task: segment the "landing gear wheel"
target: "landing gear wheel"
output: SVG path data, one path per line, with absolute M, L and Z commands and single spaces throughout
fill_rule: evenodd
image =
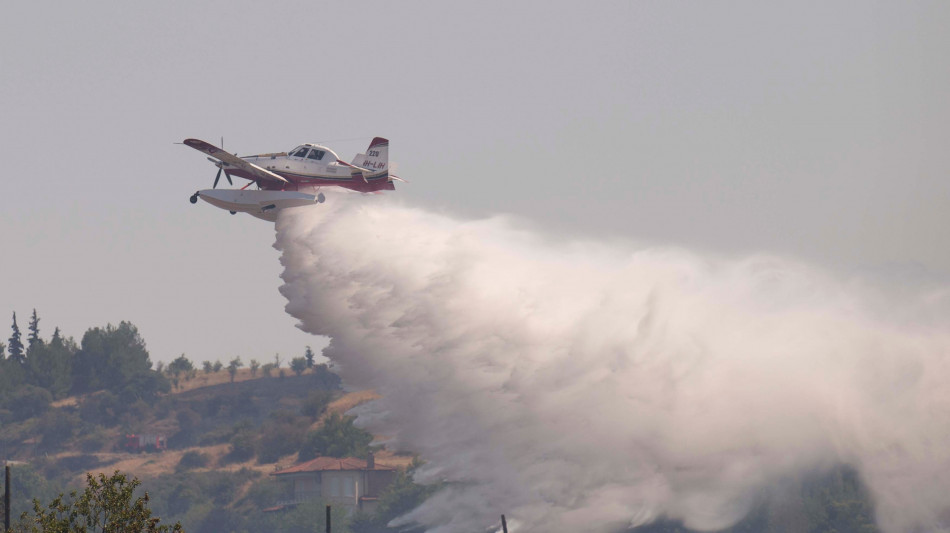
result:
M 235 215 L 236 213 L 236 211 L 230 211 L 228 212 L 232 215 Z
M 317 203 L 324 203 L 325 201 L 325 196 L 323 193 L 319 193 L 317 197 Z
M 189 198 L 190 203 L 195 204 L 197 203 L 199 194 L 197 192 Z

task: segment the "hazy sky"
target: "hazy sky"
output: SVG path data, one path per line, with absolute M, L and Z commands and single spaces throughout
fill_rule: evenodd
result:
M 948 182 L 950 6 L 943 2 L 804 2 L 766 6 L 756 2 L 654 2 L 284 2 L 263 7 L 257 2 L 43 3 L 12 2 L 0 23 L 0 138 L 3 160 L 3 207 L 0 211 L 0 340 L 8 337 L 9 312 L 17 311 L 22 328 L 35 306 L 45 336 L 56 326 L 78 339 L 86 328 L 129 319 L 140 328 L 154 360 L 169 360 L 183 352 L 197 360 L 293 357 L 318 340 L 299 331 L 283 309 L 273 224 L 186 201 L 195 190 L 209 187 L 216 169 L 199 153 L 174 143 L 189 137 L 218 140 L 239 154 L 284 150 L 303 142 L 325 142 L 348 160 L 376 134 L 391 139 L 390 156 L 409 183 L 393 192 L 406 202 L 470 218 L 505 212 L 572 238 L 619 239 L 679 245 L 739 255 L 762 250 L 791 255 L 846 272 L 882 269 L 944 279 L 950 274 Z

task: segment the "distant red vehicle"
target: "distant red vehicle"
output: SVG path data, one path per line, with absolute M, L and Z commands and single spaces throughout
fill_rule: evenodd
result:
M 144 452 L 151 452 L 164 451 L 167 447 L 167 438 L 165 435 L 151 434 L 127 434 L 124 446 L 127 451 L 135 453 Z

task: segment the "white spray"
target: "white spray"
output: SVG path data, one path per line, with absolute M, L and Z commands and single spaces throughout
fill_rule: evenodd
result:
M 332 337 L 324 354 L 337 364 L 346 383 L 379 391 L 383 398 L 360 411 L 360 422 L 377 434 L 391 436 L 388 447 L 418 452 L 427 463 L 416 480 L 449 482 L 447 487 L 401 521 L 422 523 L 434 532 L 471 532 L 491 527 L 502 513 L 519 521 L 519 531 L 608 531 L 668 516 L 698 530 L 727 527 L 743 517 L 764 487 L 796 472 L 845 462 L 856 467 L 874 494 L 879 524 L 888 532 L 946 528 L 950 496 L 950 360 L 947 324 L 923 325 L 893 318 L 914 315 L 924 304 L 905 301 L 881 309 L 879 294 L 846 285 L 806 265 L 768 256 L 729 261 L 676 249 L 552 242 L 515 227 L 504 217 L 469 222 L 393 204 L 390 199 L 350 196 L 314 208 L 285 211 L 277 223 L 277 248 L 282 251 L 287 309 L 307 332 Z

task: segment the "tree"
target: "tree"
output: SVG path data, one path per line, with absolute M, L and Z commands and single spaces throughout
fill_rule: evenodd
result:
M 291 368 L 294 373 L 299 376 L 308 368 L 306 359 L 302 357 L 298 357 L 291 360 Z
M 34 308 L 29 324 L 28 329 L 30 333 L 28 337 L 28 346 L 33 347 L 37 343 L 42 341 L 39 337 L 39 319 L 37 315 L 36 309 Z
M 243 367 L 243 363 L 240 358 L 241 357 L 237 357 L 231 360 L 227 368 L 230 375 L 230 379 L 231 383 L 233 383 L 237 372 L 240 367 Z
M 306 346 L 305 357 L 307 365 L 307 368 L 312 368 L 314 365 L 314 359 L 315 355 L 310 346 Z
M 252 377 L 256 377 L 257 372 L 260 367 L 260 363 L 256 360 L 251 358 L 249 366 L 251 373 Z
M 70 341 L 64 341 L 59 335 L 54 335 L 50 342 L 46 343 L 41 341 L 32 343 L 28 347 L 25 367 L 27 371 L 30 382 L 48 390 L 56 397 L 60 398 L 66 396 L 72 385 L 72 359 L 77 349 L 74 343 Z
M 280 368 L 280 363 L 281 365 L 282 360 L 280 357 L 279 353 L 275 353 L 274 360 L 274 368 Z
M 334 457 L 365 456 L 369 451 L 369 445 L 373 439 L 372 434 L 353 425 L 355 417 L 351 416 L 342 416 L 338 413 L 333 413 L 325 419 L 323 426 L 307 435 L 306 440 L 300 450 L 298 458 L 302 461 L 309 460 L 321 455 Z
M 144 342 L 135 326 L 128 322 L 121 322 L 118 326 L 108 325 L 104 328 L 94 328 L 87 330 L 83 337 L 79 351 L 75 355 L 72 369 L 74 393 L 83 393 L 106 389 L 116 393 L 130 404 L 139 399 L 150 400 L 159 392 L 170 390 L 170 386 L 165 378 L 152 370 L 149 355 Z
M 27 384 L 16 389 L 9 397 L 9 401 L 6 402 L 14 421 L 21 421 L 44 414 L 48 410 L 53 398 L 51 394 L 48 390 L 31 385 Z
M 282 411 L 278 410 L 271 413 L 262 426 L 256 447 L 258 462 L 262 464 L 275 462 L 281 457 L 292 453 L 299 449 L 304 440 L 306 428 L 310 422 L 288 411 Z
M 220 372 L 223 367 L 223 365 L 220 360 L 216 360 L 213 364 L 212 368 L 214 373 Z
M 15 311 L 13 314 L 12 331 L 13 332 L 9 340 L 9 344 L 10 360 L 21 364 L 25 362 L 24 351 L 24 347 L 21 340 L 21 333 L 17 324 Z
M 87 488 L 80 494 L 75 491 L 71 492 L 68 499 L 61 494 L 44 508 L 34 499 L 33 516 L 24 515 L 25 520 L 14 531 L 25 533 L 149 533 L 182 532 L 181 524 L 177 523 L 172 526 L 159 525 L 160 519 L 152 516 L 147 492 L 141 497 L 134 497 L 134 491 L 141 483 L 136 477 L 129 481 L 125 475 L 116 470 L 112 476 L 87 474 Z
M 272 363 L 267 363 L 263 365 L 262 365 L 261 369 L 265 376 L 270 377 L 274 368 L 274 364 Z
M 202 365 L 202 369 L 204 373 L 209 374 L 213 372 L 213 364 L 209 361 L 205 360 L 207 361 L 203 361 Z
M 184 353 L 166 366 L 166 371 L 176 377 L 181 373 L 187 374 L 195 369 L 192 362 L 188 360 Z

